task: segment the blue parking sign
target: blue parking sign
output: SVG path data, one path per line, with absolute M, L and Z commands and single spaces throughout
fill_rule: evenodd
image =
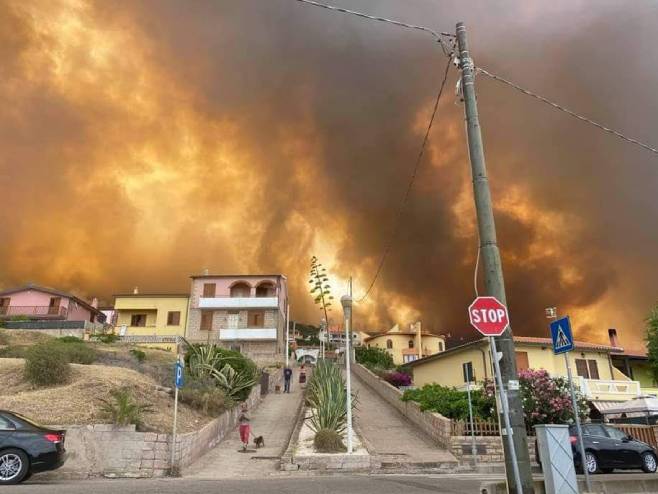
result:
M 572 330 L 568 316 L 567 316 L 560 319 L 553 321 L 550 326 L 554 354 L 562 354 L 571 351 L 574 347 L 574 343 Z
M 179 388 L 183 387 L 184 383 L 183 372 L 183 365 L 179 362 L 178 361 L 175 365 L 175 388 Z

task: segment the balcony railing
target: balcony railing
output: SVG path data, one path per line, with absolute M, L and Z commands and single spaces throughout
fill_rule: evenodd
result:
M 589 399 L 608 400 L 627 400 L 641 395 L 641 389 L 639 381 L 609 380 L 605 380 L 587 379 L 580 377 L 580 388 L 584 396 Z
M 278 297 L 200 297 L 198 307 L 202 309 L 233 309 L 266 308 L 278 308 Z
M 23 316 L 32 319 L 51 319 L 66 318 L 68 312 L 66 307 L 36 306 L 5 306 L 0 308 L 0 318 L 4 318 L 4 319 Z
M 277 337 L 277 328 L 221 328 L 219 334 L 219 340 L 275 340 Z

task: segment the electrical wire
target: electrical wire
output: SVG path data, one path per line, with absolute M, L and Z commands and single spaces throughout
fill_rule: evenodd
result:
M 554 108 L 567 114 L 579 120 L 594 126 L 625 141 L 643 148 L 658 155 L 658 149 L 637 140 L 629 137 L 615 130 L 611 129 L 588 118 L 578 114 L 566 108 L 524 88 L 514 83 L 499 76 L 495 75 L 479 67 L 475 67 L 476 71 L 485 75 L 492 79 L 503 83 Z
M 299 2 L 330 10 L 353 15 L 368 19 L 391 24 L 410 29 L 426 32 L 432 35 L 441 45 L 447 57 L 451 54 L 448 50 L 443 37 L 455 37 L 454 34 L 443 32 L 440 33 L 430 28 L 422 26 L 410 24 L 395 20 L 363 13 L 344 8 L 322 3 L 312 0 L 296 0 Z
M 406 207 L 426 148 L 442 94 L 445 86 L 452 61 L 448 59 L 441 84 L 435 101 L 433 109 L 415 164 L 400 207 L 397 211 L 392 232 L 386 245 L 373 278 L 364 295 L 357 300 L 357 303 L 361 303 L 367 298 L 375 284 L 381 272 L 387 257 L 391 250 L 398 233 L 402 216 Z

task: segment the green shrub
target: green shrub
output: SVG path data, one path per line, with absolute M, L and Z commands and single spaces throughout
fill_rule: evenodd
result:
M 8 335 L 3 332 L 0 332 L 0 345 L 4 346 L 10 344 Z
M 57 342 L 64 343 L 81 343 L 84 341 L 83 340 L 75 336 L 65 336 L 57 338 Z
M 60 346 L 41 343 L 31 347 L 26 351 L 24 372 L 25 378 L 31 383 L 37 386 L 47 386 L 67 383 L 70 376 L 71 369 L 66 356 Z
M 131 349 L 130 352 L 136 359 L 139 363 L 140 363 L 144 362 L 146 358 L 146 354 L 144 351 L 137 349 Z
M 396 368 L 392 356 L 384 349 L 380 348 L 359 346 L 360 347 L 355 347 L 355 356 L 357 362 L 371 369 L 377 368 L 386 370 Z
M 101 399 L 101 411 L 113 424 L 123 426 L 134 424 L 139 428 L 143 423 L 143 414 L 153 412 L 152 406 L 148 404 L 141 404 L 136 401 L 128 388 L 116 388 L 110 392 L 111 398 L 110 400 Z
M 226 393 L 216 385 L 214 380 L 189 380 L 179 392 L 179 397 L 182 403 L 184 403 L 208 416 L 215 416 L 233 407 L 235 403 L 231 398 L 227 397 Z
M 24 345 L 18 345 L 16 346 L 8 346 L 0 350 L 0 358 L 25 358 L 27 350 L 31 347 Z
M 329 429 L 321 429 L 315 434 L 314 441 L 314 446 L 317 452 L 324 453 L 338 453 L 348 451 L 343 442 L 341 435 L 336 431 Z
M 418 402 L 422 411 L 429 410 L 439 413 L 447 418 L 462 420 L 468 420 L 469 415 L 468 406 L 468 399 L 466 391 L 459 391 L 454 388 L 442 386 L 437 384 L 428 384 L 419 389 L 406 390 L 402 397 L 402 401 L 413 401 Z M 481 390 L 472 390 L 471 395 L 474 416 L 483 419 L 490 419 L 495 417 L 495 398 L 488 396 Z

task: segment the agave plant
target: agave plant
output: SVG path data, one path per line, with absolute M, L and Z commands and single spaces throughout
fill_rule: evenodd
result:
M 242 391 L 252 388 L 256 383 L 256 377 L 245 372 L 240 374 L 236 371 L 227 363 L 219 371 L 216 367 L 208 366 L 206 369 L 211 377 L 215 380 L 218 386 L 224 391 L 226 395 L 232 399 L 237 399 Z
M 321 361 L 316 368 L 309 383 L 307 401 L 312 411 L 309 421 L 309 425 L 314 432 L 326 429 L 342 433 L 346 429 L 347 413 L 346 407 L 347 401 L 347 393 L 345 385 L 345 381 L 339 368 L 329 361 Z M 352 407 L 356 407 L 357 399 L 353 396 Z

